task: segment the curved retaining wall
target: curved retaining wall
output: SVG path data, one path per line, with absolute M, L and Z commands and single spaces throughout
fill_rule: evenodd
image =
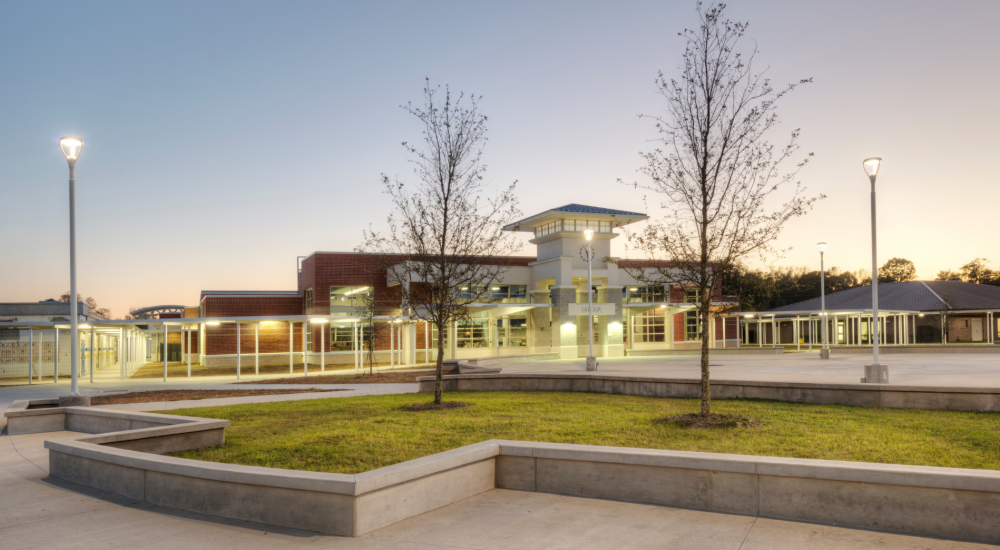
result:
M 806 403 L 914 409 L 1000 412 L 1000 388 L 945 388 L 930 386 L 912 386 L 869 384 L 826 384 L 808 383 L 712 380 L 711 384 L 712 396 L 717 399 L 754 398 Z M 668 398 L 700 398 L 700 380 L 582 374 L 513 374 L 489 373 L 468 375 L 451 375 L 443 377 L 444 391 L 563 391 L 592 392 Z M 420 377 L 418 381 L 420 385 L 420 392 L 433 392 L 434 378 Z
M 353 537 L 496 488 L 628 501 L 687 508 L 989 542 L 1000 542 L 1000 472 L 990 471 L 593 446 L 492 440 L 355 475 L 309 472 L 224 464 L 176 458 L 157 454 L 223 443 L 220 434 L 229 421 L 72 407 L 48 409 L 34 416 L 63 416 L 68 427 L 110 428 L 112 420 L 159 425 L 124 431 L 46 441 L 53 476 L 150 503 L 212 515 Z

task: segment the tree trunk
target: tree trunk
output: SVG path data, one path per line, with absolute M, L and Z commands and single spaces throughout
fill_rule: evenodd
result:
M 439 405 L 442 403 L 443 391 L 443 365 L 444 327 L 438 324 L 438 350 L 436 362 L 436 372 L 434 404 Z
M 710 322 L 709 308 L 704 302 L 706 298 L 702 298 L 703 302 L 699 314 L 702 318 L 701 381 L 701 416 L 708 416 L 711 412 L 711 398 L 710 381 L 709 358 L 709 338 L 710 332 L 708 323 Z

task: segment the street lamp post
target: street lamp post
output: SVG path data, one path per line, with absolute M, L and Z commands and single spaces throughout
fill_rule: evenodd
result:
M 865 160 L 863 166 L 870 179 L 871 185 L 871 213 L 872 235 L 872 330 L 873 352 L 873 363 L 865 366 L 865 376 L 861 381 L 865 383 L 888 383 L 888 366 L 879 363 L 879 328 L 878 295 L 877 238 L 876 211 L 876 192 L 875 188 L 876 176 L 880 166 L 881 158 L 874 157 Z
M 824 255 L 826 245 L 825 241 L 817 244 L 821 259 L 821 316 L 822 328 L 821 332 L 822 336 L 822 348 L 820 354 L 820 359 L 829 359 L 830 353 L 827 341 L 827 321 L 825 307 L 825 278 Z
M 60 141 L 60 147 L 69 165 L 70 251 L 70 295 L 69 299 L 71 328 L 71 388 L 69 396 L 60 397 L 60 406 L 89 406 L 89 396 L 81 396 L 78 389 L 79 349 L 77 286 L 76 281 L 75 218 L 75 164 L 81 152 L 83 143 L 80 139 L 73 137 L 62 137 Z
M 592 261 L 593 251 L 591 243 L 594 231 L 589 229 L 584 231 L 586 242 L 586 253 L 588 265 L 587 293 L 588 297 L 588 318 L 589 330 L 588 334 L 589 352 L 586 364 L 586 371 L 596 371 L 598 366 L 593 351 L 593 307 L 592 284 Z

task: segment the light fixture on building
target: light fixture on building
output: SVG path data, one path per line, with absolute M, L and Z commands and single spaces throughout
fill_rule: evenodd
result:
M 495 291 L 499 291 L 500 289 L 500 287 L 492 287 L 492 290 Z
M 584 231 L 585 239 L 588 241 L 592 240 L 592 235 L 593 237 L 594 232 L 592 229 L 588 229 Z
M 751 318 L 754 316 L 751 314 L 745 314 L 744 317 L 747 318 Z
M 316 318 L 314 319 L 310 319 L 310 322 L 313 323 L 326 323 L 330 321 L 327 319 L 320 318 Z
M 209 326 L 219 326 L 220 324 L 220 322 L 216 321 L 209 321 L 205 323 L 205 324 Z

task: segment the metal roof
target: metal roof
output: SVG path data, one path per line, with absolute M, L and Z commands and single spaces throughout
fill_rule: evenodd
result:
M 918 311 L 940 311 L 947 308 L 958 310 L 984 310 L 993 309 L 1000 310 L 1000 287 L 957 281 L 913 281 L 900 283 L 879 283 L 879 310 Z M 863 310 L 870 309 L 872 304 L 871 286 L 861 286 L 825 295 L 826 310 Z M 821 311 L 821 297 L 811 299 L 783 306 L 769 310 L 765 313 Z
M 575 204 L 569 204 L 561 207 L 550 209 L 553 211 L 581 213 L 596 214 L 616 215 L 635 216 L 646 217 L 645 214 L 591 206 Z
M 537 223 L 541 223 L 552 218 L 554 214 L 573 213 L 594 216 L 617 216 L 616 224 L 625 225 L 648 218 L 647 214 L 576 204 L 569 204 L 559 207 L 550 209 L 515 222 L 504 227 L 505 231 L 532 231 Z

